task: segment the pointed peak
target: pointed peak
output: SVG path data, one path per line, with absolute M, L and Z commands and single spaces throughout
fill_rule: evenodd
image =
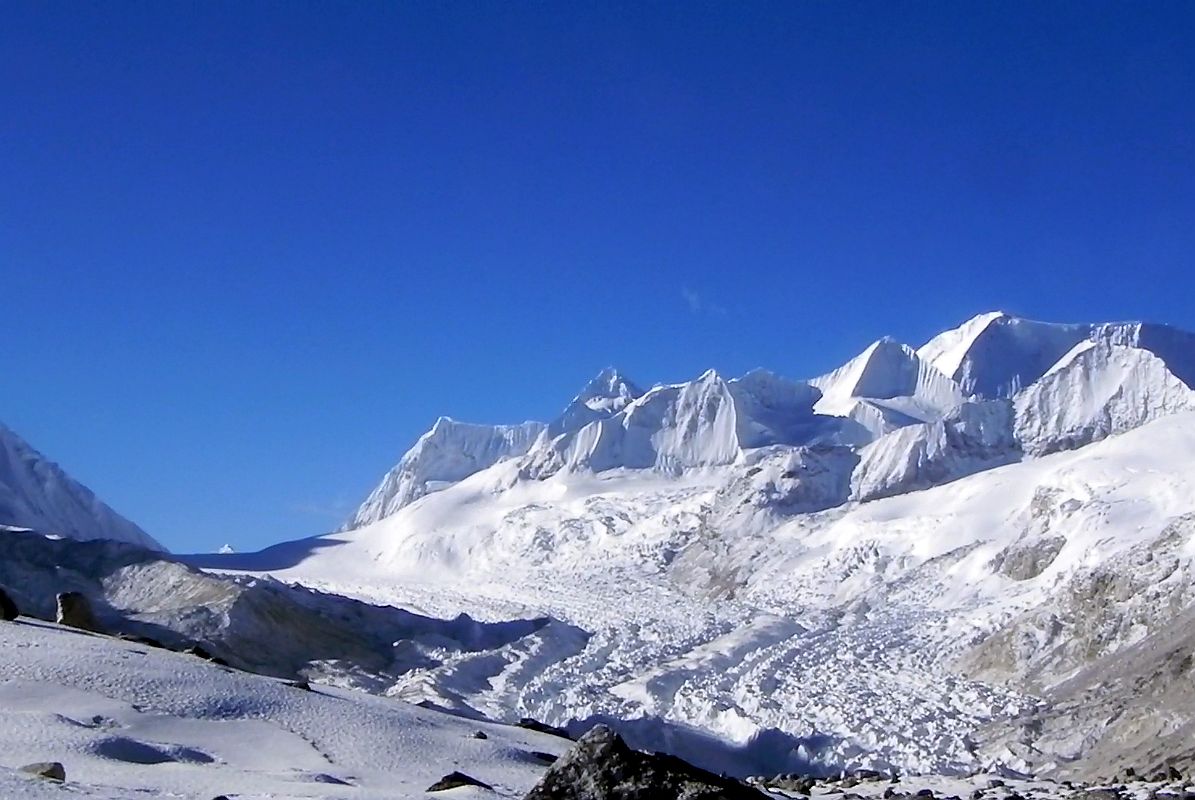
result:
M 1012 319 L 1016 319 L 1015 315 L 1002 310 L 995 310 L 975 315 L 963 325 L 983 323 L 989 323 L 997 320 Z
M 864 350 L 857 358 L 869 358 L 874 357 L 877 353 L 894 354 L 892 355 L 901 354 L 906 357 L 913 358 L 916 356 L 916 351 L 910 346 L 902 342 L 891 336 L 884 336 L 875 341 Z
M 599 371 L 569 403 L 558 418 L 548 425 L 548 437 L 554 437 L 562 433 L 579 429 L 589 422 L 614 415 L 644 393 L 642 389 L 627 378 L 615 367 L 610 366 Z
M 578 395 L 574 398 L 573 403 L 579 402 L 583 403 L 594 398 L 621 398 L 629 400 L 639 396 L 643 393 L 641 389 L 615 367 L 609 366 L 599 371 L 584 387 Z
M 694 381 L 698 383 L 712 383 L 719 382 L 723 380 L 720 374 L 715 370 L 717 369 L 709 368 Z
M 603 369 L 587 384 L 583 394 L 589 394 L 600 389 L 604 394 L 619 395 L 625 394 L 625 389 L 630 389 L 635 395 L 639 392 L 633 381 L 629 379 L 619 370 L 611 365 Z
M 609 383 L 624 380 L 620 371 L 615 366 L 607 366 L 599 371 L 591 382 L 598 382 Z
M 757 367 L 750 370 L 736 380 L 741 382 L 751 380 L 765 380 L 782 379 L 777 374 L 763 367 Z

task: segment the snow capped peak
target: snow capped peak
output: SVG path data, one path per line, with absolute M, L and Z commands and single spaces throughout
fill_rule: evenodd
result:
M 56 534 L 75 539 L 110 539 L 134 544 L 154 550 L 165 550 L 162 546 L 135 524 L 119 515 L 95 496 L 93 492 L 75 481 L 56 464 L 47 459 L 4 425 L 0 424 L 0 525 L 28 528 L 46 534 Z
M 980 314 L 968 320 L 957 328 L 938 334 L 917 351 L 919 356 L 933 365 L 946 375 L 953 377 L 958 370 L 968 350 L 974 342 L 991 324 L 1001 320 L 1012 319 L 1011 315 L 1001 311 L 993 311 Z
M 642 390 L 613 367 L 607 367 L 599 372 L 568 405 L 557 419 L 548 426 L 548 436 L 553 439 L 560 434 L 580 429 L 591 422 L 614 415 L 643 394 Z
M 956 381 L 967 395 L 983 398 L 1011 397 L 1043 376 L 1069 351 L 1081 342 L 1090 339 L 1149 350 L 1163 360 L 1171 371 L 1189 386 L 1195 385 L 1195 335 L 1163 325 L 1137 322 L 1119 322 L 1095 324 L 1065 324 L 1041 322 L 998 312 L 977 316 L 956 329 L 939 334 L 917 351 L 919 356 Z
M 441 417 L 386 477 L 348 525 L 353 528 L 383 518 L 422 497 L 509 459 L 520 459 L 515 480 L 583 471 L 653 470 L 667 474 L 737 463 L 750 449 L 818 445 L 861 447 L 904 428 L 931 425 L 887 442 L 883 463 L 904 477 L 889 485 L 911 486 L 990 465 L 1020 450 L 1008 443 L 1013 427 L 1007 403 L 988 406 L 983 401 L 1013 399 L 1043 379 L 1066 382 L 1066 388 L 1036 389 L 1034 395 L 1045 430 L 1024 435 L 1050 438 L 1065 421 L 1069 393 L 1085 391 L 1072 366 L 1105 370 L 1109 365 L 1088 363 L 1097 346 L 1110 345 L 1152 352 L 1171 378 L 1195 383 L 1195 336 L 1163 326 L 1138 323 L 1052 324 L 994 311 L 973 317 L 956 329 L 939 334 L 917 350 L 889 336 L 879 338 L 842 366 L 805 384 L 789 381 L 763 369 L 729 380 L 711 368 L 690 381 L 643 390 L 612 366 L 599 371 L 553 422 L 502 426 L 472 425 Z M 1144 366 L 1125 380 L 1155 379 Z M 954 451 L 965 444 L 967 458 L 953 462 Z M 1165 389 L 1162 408 L 1178 407 Z M 928 468 L 937 478 L 911 474 Z M 1118 419 L 1139 419 L 1120 409 Z M 1119 429 L 1120 423 L 1091 429 Z
M 590 382 L 587 386 L 587 389 L 594 387 L 604 387 L 605 393 L 611 393 L 619 391 L 619 387 L 626 385 L 631 385 L 618 369 L 612 366 L 608 366 L 600 371 Z
M 1195 388 L 1195 334 L 1164 324 L 1137 322 L 1102 323 L 1093 327 L 1091 338 L 1117 345 L 1141 348 L 1149 351 L 1160 358 L 1171 372 L 1189 387 Z
M 527 474 L 542 478 L 563 470 L 601 472 L 615 468 L 652 469 L 674 474 L 685 469 L 734 463 L 746 449 L 778 444 L 799 445 L 832 436 L 842 421 L 816 417 L 812 409 L 821 392 L 807 384 L 790 381 L 758 368 L 739 378 L 728 381 L 712 368 L 689 382 L 657 386 L 629 403 L 618 413 L 557 437 L 543 449 L 533 453 Z
M 870 424 L 863 420 L 858 420 L 877 435 L 901 424 L 902 420 L 917 422 L 937 419 L 963 401 L 963 394 L 956 384 L 920 357 L 912 348 L 889 337 L 885 337 L 869 345 L 864 351 L 841 367 L 809 382 L 823 393 L 816 406 L 817 413 L 858 418 L 861 412 L 869 417 L 880 415 Z
M 1000 312 L 994 312 L 974 318 L 958 328 L 933 338 L 918 351 L 919 355 L 957 382 L 967 395 L 979 398 L 1009 398 L 1039 378 L 1076 344 L 1089 336 L 1092 329 L 1091 325 L 1047 323 L 1013 316 Z
M 1160 417 L 1195 408 L 1195 393 L 1172 373 L 1162 359 L 1148 350 L 1114 344 L 1107 341 L 1085 340 L 1075 345 L 1040 379 L 1014 398 L 1017 437 L 1026 452 L 1036 455 L 1080 447 L 1106 437 L 1139 427 Z
M 958 370 L 969 349 L 980 335 L 993 323 L 1012 318 L 1004 311 L 991 311 L 974 316 L 958 327 L 938 334 L 917 350 L 919 356 L 933 365 L 948 376 L 953 376 Z
M 346 524 L 343 529 L 354 529 L 386 517 L 418 499 L 506 459 L 525 454 L 546 427 L 543 423 L 529 421 L 516 425 L 483 425 L 459 422 L 442 415 L 388 473 Z

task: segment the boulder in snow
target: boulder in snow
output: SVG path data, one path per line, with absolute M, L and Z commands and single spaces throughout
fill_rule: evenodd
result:
M 63 765 L 58 762 L 38 762 L 25 765 L 20 767 L 19 771 L 41 778 L 57 781 L 65 781 L 65 770 Z
M 15 603 L 3 589 L 0 589 L 0 619 L 7 621 L 15 620 L 19 615 L 19 609 Z
M 458 771 L 453 771 L 436 782 L 427 788 L 426 792 L 435 792 L 444 791 L 456 788 L 469 786 L 483 788 L 481 789 L 492 790 L 491 786 L 477 779 Z
M 704 771 L 678 758 L 662 754 L 646 754 L 631 749 L 619 736 L 606 726 L 600 725 L 592 729 L 550 767 L 541 780 L 526 796 L 525 800 L 636 800 L 647 797 L 656 800 L 759 800 L 767 796 L 744 784 Z
M 84 594 L 77 592 L 66 592 L 57 594 L 56 601 L 57 605 L 56 622 L 59 624 L 94 632 L 101 632 L 100 626 L 94 615 L 90 602 Z

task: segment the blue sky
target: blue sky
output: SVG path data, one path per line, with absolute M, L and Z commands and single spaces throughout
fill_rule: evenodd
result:
M 1143 318 L 1195 328 L 1195 7 L 1188 3 L 737 3 L 6 3 L 0 5 L 0 287 L 6 313 L 0 418 L 174 550 L 249 549 L 332 528 L 439 413 L 482 423 L 549 417 L 599 368 L 613 363 L 644 384 L 685 379 L 711 366 L 732 375 L 760 365 L 795 378 L 826 371 L 886 333 L 915 344 L 979 311 L 1000 308 L 1047 320 Z

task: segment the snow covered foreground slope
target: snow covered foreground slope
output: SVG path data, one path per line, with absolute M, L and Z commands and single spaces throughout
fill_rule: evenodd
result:
M 465 719 L 358 692 L 317 685 L 309 692 L 278 680 L 224 668 L 195 657 L 25 619 L 0 624 L 0 797 L 127 799 L 131 797 L 348 798 L 387 800 L 428 797 L 424 790 L 457 768 L 493 785 L 496 791 L 457 788 L 448 794 L 454 798 L 523 797 L 544 771 L 534 752 L 560 753 L 568 743 L 557 737 Z M 22 764 L 59 761 L 66 769 L 66 784 L 57 784 L 15 772 Z M 479 729 L 489 738 L 474 738 Z
M 97 498 L 90 490 L 73 480 L 57 465 L 44 457 L 8 428 L 0 424 L 0 525 L 34 529 L 76 539 L 111 539 L 135 544 L 155 550 L 162 550 L 161 545 L 133 523 L 119 515 Z

